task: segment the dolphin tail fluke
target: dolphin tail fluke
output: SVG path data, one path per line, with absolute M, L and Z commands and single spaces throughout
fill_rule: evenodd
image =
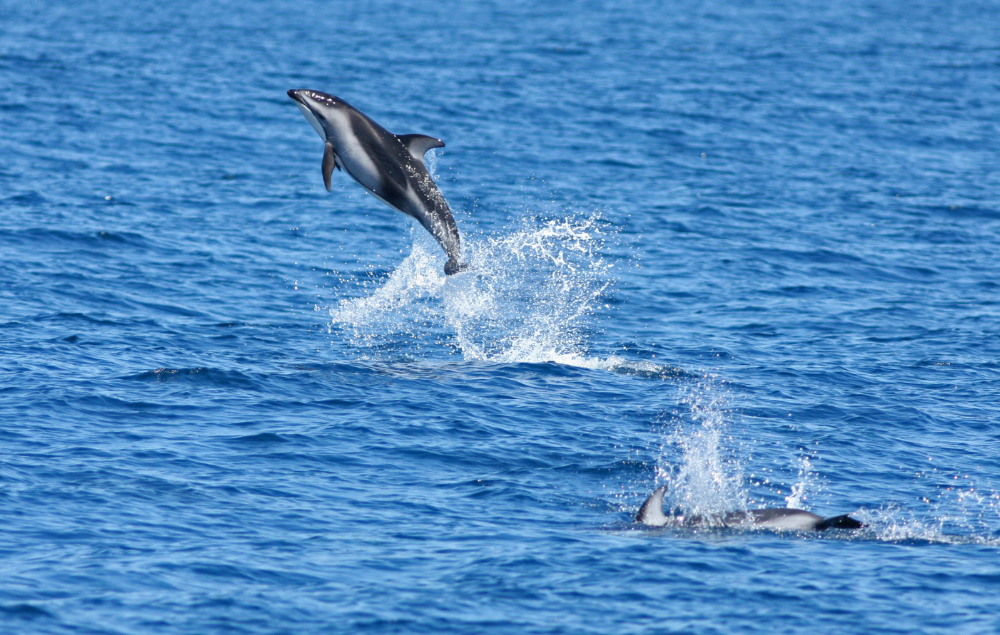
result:
M 636 521 L 647 525 L 656 526 L 665 526 L 669 520 L 662 510 L 663 499 L 667 489 L 667 485 L 664 485 L 654 491 L 644 502 L 636 516 Z
M 828 518 L 821 521 L 814 527 L 818 531 L 822 531 L 828 529 L 858 529 L 866 526 L 865 525 L 845 514 L 844 515 Z
M 457 259 L 451 258 L 445 265 L 444 270 L 446 275 L 448 276 L 467 271 L 472 267 L 467 263 L 459 263 Z

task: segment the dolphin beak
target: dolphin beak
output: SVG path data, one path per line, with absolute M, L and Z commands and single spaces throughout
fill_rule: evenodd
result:
M 303 93 L 309 92 L 301 89 L 297 90 L 293 89 L 286 92 L 294 101 L 305 117 L 317 132 L 321 139 L 326 140 L 327 136 L 323 127 Z

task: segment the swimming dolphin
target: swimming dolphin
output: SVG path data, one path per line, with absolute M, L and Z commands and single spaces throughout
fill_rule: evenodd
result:
M 832 528 L 841 529 L 855 529 L 863 527 L 862 523 L 846 515 L 825 518 L 803 510 L 784 508 L 770 508 L 726 513 L 710 517 L 667 516 L 663 513 L 662 504 L 668 486 L 661 486 L 646 499 L 636 516 L 636 521 L 648 525 L 660 527 L 668 525 L 677 526 L 693 526 L 702 525 L 732 527 L 746 527 L 777 530 L 820 531 Z
M 338 97 L 317 91 L 301 89 L 288 91 L 288 95 L 293 99 L 325 143 L 322 171 L 327 191 L 331 190 L 331 176 L 335 167 L 345 171 L 374 196 L 391 207 L 418 220 L 442 246 L 449 259 L 445 266 L 445 274 L 450 275 L 465 270 L 468 266 L 460 264 L 461 243 L 457 226 L 446 201 L 428 173 L 423 161 L 424 154 L 430 149 L 445 146 L 440 139 L 418 134 L 394 135 Z

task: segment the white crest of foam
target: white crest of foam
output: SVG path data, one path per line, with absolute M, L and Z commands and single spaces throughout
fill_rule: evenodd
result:
M 484 236 L 465 233 L 462 254 L 471 266 L 470 271 L 449 277 L 443 276 L 443 252 L 430 234 L 415 222 L 411 223 L 412 251 L 387 277 L 362 284 L 362 296 L 343 300 L 330 310 L 331 325 L 348 334 L 360 357 L 369 359 L 425 346 L 448 347 L 465 359 L 503 363 L 558 363 L 577 367 L 662 378 L 676 376 L 678 369 L 648 361 L 627 359 L 618 355 L 595 356 L 588 349 L 588 335 L 597 327 L 595 314 L 607 308 L 602 299 L 613 284 L 612 266 L 601 253 L 609 235 L 599 216 L 523 219 L 516 228 Z

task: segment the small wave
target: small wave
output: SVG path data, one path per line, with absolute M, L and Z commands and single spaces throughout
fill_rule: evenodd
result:
M 18 619 L 31 620 L 46 617 L 52 617 L 52 614 L 47 611 L 43 608 L 32 604 L 24 603 L 9 605 L 0 605 L 0 613 L 11 619 Z
M 237 371 L 232 371 L 209 368 L 197 367 L 176 369 L 170 368 L 161 368 L 123 377 L 123 379 L 150 382 L 183 382 L 197 384 L 234 387 L 248 389 L 259 389 L 258 383 L 251 378 Z
M 677 367 L 645 361 L 628 360 L 617 356 L 613 356 L 601 361 L 599 368 L 620 374 L 653 379 L 666 379 L 695 378 L 699 376 Z
M 61 229 L 45 228 L 29 228 L 20 230 L 1 230 L 0 235 L 6 240 L 19 244 L 27 244 L 39 246 L 49 246 L 53 245 L 86 247 L 92 249 L 106 249 L 109 244 L 119 244 L 125 246 L 141 248 L 150 248 L 151 242 L 140 233 L 121 231 L 99 231 L 95 232 L 87 231 L 70 231 Z
M 51 203 L 48 199 L 36 191 L 29 191 L 25 193 L 7 197 L 1 200 L 4 204 L 22 206 L 35 206 L 40 207 Z
M 231 440 L 232 442 L 254 444 L 281 444 L 290 442 L 290 440 L 277 433 L 262 432 L 257 434 L 234 437 Z

